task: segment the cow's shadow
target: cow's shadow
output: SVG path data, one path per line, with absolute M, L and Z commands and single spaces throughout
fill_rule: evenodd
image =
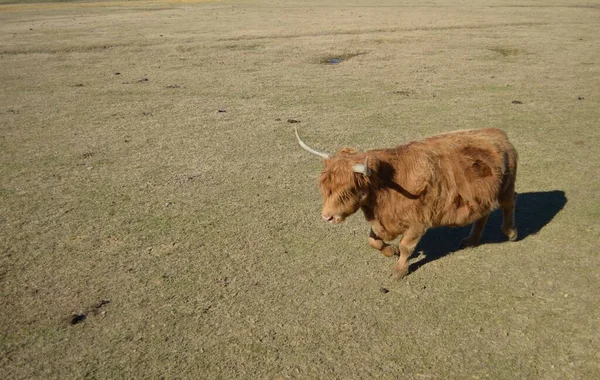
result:
M 559 190 L 554 191 L 521 193 L 517 195 L 515 222 L 519 235 L 517 241 L 523 240 L 529 236 L 537 233 L 552 220 L 555 215 L 566 205 L 567 199 L 564 192 Z M 437 228 L 428 231 L 415 249 L 415 253 L 422 251 L 425 257 L 411 264 L 409 268 L 410 274 L 428 263 L 449 254 L 460 250 L 459 245 L 462 239 L 469 234 L 471 225 L 458 228 Z M 502 214 L 501 210 L 497 210 L 490 216 L 479 245 L 507 242 L 507 238 L 501 233 Z

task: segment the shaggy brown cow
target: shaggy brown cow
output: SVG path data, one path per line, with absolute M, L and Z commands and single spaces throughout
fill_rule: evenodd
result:
M 397 253 L 397 248 L 384 242 L 403 235 L 399 245 L 399 258 L 394 270 L 394 276 L 399 279 L 408 273 L 408 260 L 417 244 L 428 228 L 442 226 L 462 226 L 473 223 L 469 236 L 462 241 L 461 246 L 474 246 L 478 244 L 489 215 L 494 209 L 501 207 L 503 211 L 502 232 L 513 242 L 518 236 L 514 225 L 515 184 L 517 165 L 517 153 L 504 132 L 498 129 L 486 129 L 450 132 L 393 148 L 358 152 L 347 147 L 334 155 L 312 149 L 301 140 L 296 129 L 296 137 L 303 148 L 324 159 L 324 168 L 320 177 L 320 188 L 323 199 L 322 219 L 332 223 L 341 223 L 360 208 L 371 225 L 369 245 L 389 257 Z

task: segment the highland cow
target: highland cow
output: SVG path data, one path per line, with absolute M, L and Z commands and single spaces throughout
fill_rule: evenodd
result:
M 461 247 L 474 246 L 478 244 L 490 213 L 500 206 L 503 212 L 502 232 L 513 242 L 517 237 L 514 218 L 516 196 L 515 187 L 517 164 L 517 153 L 504 132 L 498 129 L 487 129 L 450 132 L 391 148 L 358 152 L 347 147 L 333 155 L 315 150 L 301 141 L 296 128 L 296 136 L 300 145 L 308 151 L 325 159 L 319 183 L 323 201 L 322 218 L 330 223 L 340 223 L 360 209 L 371 226 L 368 240 L 370 245 L 387 256 L 400 255 L 393 273 L 396 278 L 403 278 L 408 272 L 408 260 L 419 241 L 429 228 L 443 226 L 462 226 L 473 223 L 470 234 L 461 242 Z M 398 248 L 387 243 L 402 235 Z

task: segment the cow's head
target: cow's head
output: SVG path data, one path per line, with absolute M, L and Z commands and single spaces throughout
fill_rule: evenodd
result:
M 355 212 L 368 201 L 373 177 L 377 170 L 378 163 L 376 159 L 370 158 L 364 153 L 360 153 L 348 148 L 342 149 L 335 155 L 315 150 L 304 143 L 300 138 L 296 128 L 296 136 L 300 145 L 306 150 L 324 159 L 324 165 L 319 184 L 323 199 L 323 205 L 322 216 L 324 220 L 333 223 L 340 223 Z

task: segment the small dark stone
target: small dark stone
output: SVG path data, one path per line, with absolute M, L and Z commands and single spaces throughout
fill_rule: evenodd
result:
M 296 123 L 300 123 L 300 121 L 298 120 L 292 119 L 288 119 L 287 122 L 292 124 Z
M 218 109 L 218 113 L 225 113 L 228 112 L 224 109 Z
M 75 313 L 77 314 L 73 314 L 70 321 L 70 324 L 73 325 L 83 322 L 87 317 L 88 316 L 84 313 Z
M 119 72 L 115 72 L 114 75 L 121 75 L 121 73 Z
M 390 290 L 384 287 L 383 286 L 380 290 L 381 293 L 385 294 L 390 292 Z
M 576 99 L 580 100 L 584 100 L 585 98 L 581 96 Z
M 510 103 L 515 104 L 524 104 L 520 101 L 518 100 L 514 100 Z
M 147 78 L 143 78 L 137 81 L 140 82 L 146 82 L 150 80 Z

